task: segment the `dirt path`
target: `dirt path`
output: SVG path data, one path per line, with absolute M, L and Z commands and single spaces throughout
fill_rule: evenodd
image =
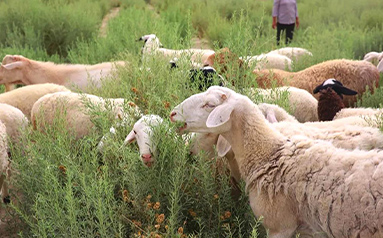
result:
M 115 7 L 110 10 L 109 13 L 104 16 L 100 29 L 99 36 L 102 37 L 106 37 L 107 32 L 107 28 L 109 20 L 115 17 L 119 14 L 120 8 L 121 7 Z M 192 48 L 205 49 L 211 49 L 211 48 L 207 39 L 201 39 L 201 38 L 195 37 L 191 39 L 192 43 Z M 153 11 L 157 17 L 161 17 L 160 16 L 156 11 L 155 7 L 150 4 L 147 4 L 147 8 L 151 11 Z
M 16 238 L 20 227 L 17 227 L 17 224 L 16 224 L 14 219 L 7 213 L 7 210 L 11 210 L 11 208 L 8 208 L 2 204 L 0 204 L 0 238 Z M 20 224 L 22 223 L 17 223 Z
M 105 15 L 102 21 L 102 24 L 101 24 L 99 36 L 102 37 L 106 37 L 107 27 L 109 20 L 117 16 L 120 10 L 120 7 L 115 7 L 110 10 L 108 14 Z

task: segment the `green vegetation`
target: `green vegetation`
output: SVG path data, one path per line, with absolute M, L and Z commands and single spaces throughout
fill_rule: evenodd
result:
M 47 133 L 31 130 L 26 132 L 22 146 L 13 145 L 12 150 L 12 165 L 15 170 L 12 179 L 12 204 L 0 208 L 6 209 L 9 219 L 9 228 L 18 227 L 20 237 L 267 237 L 261 225 L 263 218 L 256 219 L 252 214 L 245 191 L 244 184 L 240 185 L 243 192 L 238 201 L 231 196 L 230 175 L 214 170 L 218 159 L 210 159 L 203 155 L 195 157 L 189 155 L 189 148 L 167 119 L 171 109 L 187 97 L 199 91 L 197 87 L 187 88 L 185 72 L 189 69 L 181 64 L 179 69 L 170 71 L 168 64 L 155 59 L 142 66 L 140 49 L 143 43 L 135 41 L 143 35 L 155 33 L 166 48 L 178 49 L 191 47 L 193 38 L 198 37 L 207 39 L 211 48 L 217 50 L 225 46 L 238 55 L 254 55 L 276 49 L 275 32 L 271 27 L 272 1 L 252 0 L 187 0 L 4 0 L 0 4 L 0 57 L 10 54 L 17 54 L 36 60 L 70 63 L 92 64 L 116 60 L 124 60 L 129 62 L 128 66 L 119 70 L 119 77 L 112 81 L 106 82 L 101 89 L 92 89 L 90 93 L 104 97 L 122 97 L 137 104 L 144 114 L 157 114 L 165 118 L 165 123 L 154 130 L 155 140 L 159 153 L 156 157 L 156 163 L 150 168 L 145 167 L 141 161 L 136 144 L 122 146 L 124 137 L 131 129 L 131 125 L 125 129 L 125 135 L 110 141 L 102 154 L 96 148 L 101 137 L 116 122 L 105 115 L 94 113 L 96 127 L 92 134 L 77 142 L 63 127 L 64 122 L 59 120 Z M 369 51 L 382 51 L 383 20 L 381 0 L 348 1 L 344 0 L 297 0 L 301 22 L 291 46 L 303 47 L 311 51 L 315 57 L 294 65 L 294 72 L 326 60 L 339 58 L 360 59 Z M 381 107 L 383 89 L 377 88 L 374 95 L 366 94 L 358 104 L 367 107 Z M 112 7 L 121 7 L 119 14 L 108 22 L 107 35 L 101 38 L 99 31 L 103 17 Z M 244 88 L 255 85 L 250 72 L 245 72 L 246 76 L 236 83 Z M 282 95 L 276 103 L 286 108 L 287 95 Z

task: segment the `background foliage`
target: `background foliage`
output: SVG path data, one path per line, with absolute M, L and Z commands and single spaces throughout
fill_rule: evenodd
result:
M 155 129 L 156 141 L 159 151 L 155 165 L 151 168 L 145 167 L 140 160 L 136 144 L 121 146 L 125 136 L 132 127 L 126 128 L 122 137 L 111 140 L 102 154 L 97 151 L 96 146 L 100 138 L 115 122 L 105 117 L 97 121 L 94 133 L 77 142 L 61 125 L 66 121 L 58 121 L 47 135 L 33 130 L 25 132 L 25 140 L 22 146 L 14 145 L 12 164 L 16 171 L 12 183 L 13 203 L 9 206 L 0 208 L 6 210 L 10 229 L 19 228 L 20 237 L 265 237 L 266 233 L 260 225 L 262 218 L 257 219 L 253 216 L 242 184 L 242 196 L 238 199 L 232 198 L 229 177 L 226 173 L 217 173 L 215 168 L 218 159 L 210 159 L 203 155 L 196 158 L 189 155 L 189 148 L 167 120 L 170 110 L 191 94 L 198 92 L 197 88 L 187 89 L 185 85 L 188 67 L 181 65 L 180 69 L 171 71 L 168 65 L 155 59 L 142 66 L 140 50 L 143 44 L 135 40 L 143 35 L 155 33 L 166 48 L 182 49 L 192 47 L 198 38 L 206 39 L 209 47 L 216 50 L 226 47 L 240 56 L 260 54 L 275 49 L 275 31 L 271 27 L 272 1 L 254 0 L 187 0 L 16 0 L 0 1 L 0 57 L 10 54 L 18 54 L 36 60 L 70 63 L 93 64 L 106 61 L 123 60 L 130 62 L 126 68 L 120 69 L 118 78 L 104 84 L 101 89 L 93 89 L 90 93 L 105 97 L 123 97 L 136 103 L 144 113 L 157 114 L 165 118 L 165 124 Z M 382 51 L 383 20 L 381 0 L 348 1 L 344 0 L 297 0 L 302 27 L 297 30 L 291 46 L 303 47 L 311 51 L 315 57 L 295 65 L 293 70 L 297 71 L 326 60 L 343 58 L 360 59 L 369 51 Z M 358 106 L 381 107 L 382 91 L 379 87 L 373 95 L 367 94 L 358 102 Z M 103 17 L 114 7 L 120 7 L 119 14 L 108 22 L 107 35 L 102 37 L 99 32 Z M 253 83 L 251 77 L 245 77 L 241 85 L 250 87 Z M 281 98 L 277 104 L 286 106 L 286 98 Z

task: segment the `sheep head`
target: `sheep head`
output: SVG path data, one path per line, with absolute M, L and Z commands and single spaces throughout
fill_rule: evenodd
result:
M 205 92 L 193 95 L 174 108 L 170 115 L 171 122 L 179 122 L 184 124 L 179 130 L 181 132 L 185 131 L 207 133 L 212 133 L 219 134 L 229 130 L 231 126 L 230 116 L 235 107 L 235 100 L 231 100 L 231 98 L 235 92 L 225 87 L 212 86 Z
M 141 158 L 143 162 L 147 167 L 151 167 L 154 161 L 156 149 L 156 145 L 153 142 L 152 136 L 153 134 L 153 127 L 159 125 L 163 120 L 162 118 L 156 115 L 145 115 L 134 124 L 133 128 L 126 138 L 124 142 L 125 145 L 132 142 L 137 141 L 140 153 Z
M 331 79 L 326 80 L 320 85 L 316 87 L 313 91 L 314 95 L 315 94 L 325 89 L 330 88 L 336 92 L 339 96 L 342 100 L 343 99 L 343 95 L 356 95 L 357 93 L 357 92 L 348 88 L 343 86 L 343 84 L 339 81 L 335 79 L 331 78 Z
M 26 84 L 24 81 L 24 71 L 23 69 L 28 66 L 30 62 L 29 61 L 28 59 L 22 56 L 16 55 L 6 55 L 3 59 L 2 64 L 0 68 L 0 84 L 6 84 L 10 83 L 15 84 L 19 83 Z

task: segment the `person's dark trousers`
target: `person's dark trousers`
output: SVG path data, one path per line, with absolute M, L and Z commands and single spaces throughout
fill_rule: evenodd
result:
M 279 45 L 280 41 L 280 36 L 283 30 L 284 31 L 286 32 L 286 38 L 285 43 L 286 45 L 290 43 L 292 41 L 293 37 L 293 35 L 295 27 L 295 23 L 291 24 L 283 24 L 277 23 L 277 45 Z

